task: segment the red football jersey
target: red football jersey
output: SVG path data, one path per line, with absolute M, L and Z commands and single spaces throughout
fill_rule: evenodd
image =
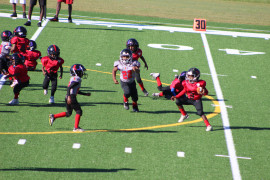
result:
M 206 86 L 206 82 L 204 80 L 200 80 L 196 82 L 192 83 L 191 83 L 187 80 L 186 80 L 182 82 L 182 84 L 184 88 L 176 97 L 176 98 L 180 98 L 182 95 L 187 94 L 187 96 L 189 99 L 196 100 L 200 99 L 203 96 L 197 93 L 197 89 L 198 87 L 202 87 L 205 88 L 205 94 L 203 95 L 207 95 L 208 94 L 208 90 L 204 87 Z
M 24 83 L 22 82 L 27 82 L 30 78 L 27 73 L 27 68 L 24 66 L 26 65 L 20 64 L 16 66 L 11 65 L 13 66 L 10 66 L 8 70 L 10 75 L 19 74 L 15 76 L 14 79 L 15 79 L 19 82 Z
M 37 64 L 36 60 L 41 56 L 41 52 L 37 50 L 29 51 L 28 49 L 25 54 L 24 52 L 25 60 L 25 65 L 28 67 L 35 67 Z
M 138 50 L 136 52 L 132 53 L 132 59 L 134 60 L 138 60 L 142 55 L 142 51 L 139 47 Z
M 46 56 L 42 58 L 41 61 L 42 65 L 44 66 L 46 71 L 49 73 L 57 73 L 57 72 L 59 68 L 64 62 L 64 60 L 62 58 L 58 57 L 58 60 L 51 60 L 49 56 Z
M 15 44 L 16 46 L 16 47 L 13 52 L 14 53 L 24 52 L 25 54 L 28 44 L 29 44 L 29 40 L 28 38 L 24 38 L 15 36 L 16 37 L 13 37 L 10 41 L 11 44 Z
M 175 89 L 175 93 L 177 94 L 183 90 L 183 88 L 182 84 L 178 78 L 175 78 L 172 82 L 170 86 L 170 89 L 174 88 Z

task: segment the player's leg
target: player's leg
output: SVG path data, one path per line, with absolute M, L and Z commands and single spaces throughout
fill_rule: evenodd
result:
M 79 126 L 80 119 L 82 115 L 82 110 L 80 104 L 77 102 L 76 95 L 71 95 L 71 105 L 73 109 L 74 109 L 76 113 L 75 118 L 75 122 L 73 131 L 76 132 L 82 132 L 85 131 L 81 128 Z
M 26 15 L 26 0 L 20 0 L 20 4 L 22 4 L 23 14 L 23 18 L 27 18 Z
M 72 23 L 72 16 L 71 18 L 72 10 L 72 4 L 68 4 L 68 10 L 69 14 L 68 21 L 70 23 Z
M 124 92 L 123 97 L 124 101 L 123 99 L 124 104 L 124 108 L 127 110 L 129 110 L 129 106 L 128 99 L 130 96 L 130 89 L 128 85 L 128 83 L 120 81 L 123 92 Z
M 13 12 L 11 16 L 12 17 L 17 17 L 16 8 L 17 0 L 10 0 L 11 5 L 12 3 Z
M 207 128 L 206 127 L 206 131 L 212 131 L 212 129 L 213 129 L 204 113 L 203 109 L 202 100 L 200 99 L 195 101 L 194 100 L 194 105 L 197 111 L 197 115 L 201 116 Z
M 149 94 L 145 88 L 140 76 L 140 73 L 138 72 L 136 72 L 135 75 L 136 80 L 139 85 L 145 96 L 149 96 L 147 95 Z
M 54 18 L 50 19 L 50 21 L 54 21 L 57 22 L 60 20 L 58 18 L 60 10 L 61 10 L 61 6 L 62 0 L 57 0 L 56 14 L 55 14 Z
M 189 116 L 185 110 L 183 106 L 184 105 L 189 105 L 192 103 L 189 103 L 189 99 L 184 95 L 185 96 L 180 97 L 182 98 L 176 99 L 176 104 L 181 114 L 181 116 L 179 120 L 178 121 L 178 122 L 182 122 L 189 117 Z
M 53 75 L 53 77 L 51 77 L 52 88 L 51 89 L 51 96 L 49 102 L 50 103 L 54 103 L 54 96 L 57 89 L 57 75 L 55 75 L 57 74 Z
M 36 5 L 37 0 L 30 0 L 30 2 L 28 12 L 28 21 L 23 25 L 27 26 L 31 26 L 31 18 L 34 6 Z
M 135 112 L 139 112 L 137 101 L 138 101 L 138 94 L 135 81 L 133 82 L 135 83 L 131 83 L 130 86 L 132 101 L 133 101 L 132 103 L 133 111 Z
M 14 96 L 13 100 L 12 100 L 8 103 L 11 105 L 15 105 L 19 104 L 19 96 L 20 92 L 23 88 L 28 86 L 29 85 L 29 81 L 23 83 L 19 83 L 15 85 L 13 90 Z
M 48 93 L 48 89 L 50 81 L 50 77 L 46 74 L 44 78 L 43 85 L 44 95 L 47 95 Z

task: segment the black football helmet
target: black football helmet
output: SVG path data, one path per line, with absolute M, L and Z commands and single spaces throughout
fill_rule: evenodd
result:
M 185 71 L 181 72 L 181 73 L 178 77 L 179 80 L 181 81 L 185 80 L 186 76 L 186 72 L 188 71 Z
M 26 37 L 27 33 L 27 32 L 26 28 L 22 26 L 18 26 L 18 28 L 17 26 L 13 32 L 13 33 L 15 36 L 24 37 L 22 38 Z
M 198 81 L 200 77 L 200 73 L 199 69 L 195 68 L 191 68 L 187 71 L 186 76 L 186 80 L 187 80 L 191 83 L 197 82 Z
M 130 46 L 134 46 L 134 48 L 135 46 L 134 51 L 131 52 L 136 52 L 138 50 L 139 46 L 139 44 L 137 40 L 133 38 L 132 38 L 130 39 L 126 42 L 126 46 L 129 50 L 130 48 Z
M 12 36 L 12 32 L 8 30 L 6 30 L 1 33 L 1 37 L 2 41 L 10 41 L 10 40 Z
M 50 45 L 47 50 L 48 56 L 51 57 L 49 58 L 53 60 L 57 60 L 60 54 L 60 50 L 58 46 L 54 45 Z
M 25 57 L 22 55 L 18 53 L 15 53 L 11 55 L 11 60 L 14 60 L 15 61 L 15 65 L 22 64 L 24 63 Z
M 120 53 L 120 60 L 123 64 L 127 65 L 125 64 L 130 64 L 132 61 L 132 53 L 130 49 L 123 49 Z M 124 56 L 129 58 L 126 59 L 123 59 Z
M 75 64 L 71 66 L 70 71 L 71 76 L 75 76 L 84 77 L 84 79 L 87 79 L 88 75 L 85 73 L 86 69 L 82 64 Z
M 37 47 L 37 45 L 35 41 L 34 40 L 30 40 L 29 42 L 28 49 L 32 51 L 36 49 Z

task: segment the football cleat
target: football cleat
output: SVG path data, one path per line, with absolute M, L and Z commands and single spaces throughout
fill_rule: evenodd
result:
M 153 93 L 152 96 L 157 97 L 161 96 L 160 95 L 160 93 Z
M 48 93 L 48 89 L 44 89 L 44 95 L 47 95 Z
M 58 17 L 54 16 L 55 17 L 49 20 L 51 21 L 58 22 L 58 20 L 59 22 Z
M 150 73 L 150 77 L 151 76 L 156 79 L 156 78 L 160 76 L 160 73 Z
M 189 118 L 189 115 L 187 113 L 185 116 L 181 115 L 180 119 L 178 121 L 179 123 L 184 121 L 185 119 Z
M 72 23 L 72 18 L 70 16 L 68 19 L 69 24 L 70 23 Z
M 133 112 L 139 112 L 138 106 L 133 106 Z
M 42 27 L 41 22 L 38 22 L 37 25 L 38 27 Z
M 124 102 L 124 108 L 127 110 L 129 110 L 129 103 L 128 102 Z
M 145 96 L 148 96 L 149 94 L 145 88 L 143 91 L 143 92 Z
M 10 101 L 9 104 L 10 105 L 18 105 L 19 104 L 19 100 L 18 99 L 14 99 Z
M 31 26 L 31 21 L 28 21 L 23 25 L 27 26 Z
M 49 122 L 50 126 L 52 126 L 55 119 L 53 114 L 50 114 L 49 117 Z
M 79 127 L 77 128 L 73 128 L 73 132 L 84 132 L 84 129 L 83 129 Z
M 54 96 L 51 96 L 49 100 L 50 105 L 51 104 L 55 103 L 54 100 Z
M 27 18 L 25 11 L 23 14 L 23 18 Z
M 213 127 L 210 125 L 208 125 L 206 129 L 206 131 L 213 131 Z
M 12 12 L 14 13 L 9 17 L 17 17 L 17 13 L 16 12 Z

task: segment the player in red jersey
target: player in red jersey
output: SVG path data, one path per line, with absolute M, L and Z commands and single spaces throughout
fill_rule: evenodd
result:
M 73 131 L 76 132 L 83 132 L 84 130 L 79 127 L 79 125 L 80 119 L 82 115 L 82 111 L 81 107 L 76 98 L 77 94 L 86 95 L 84 96 L 89 96 L 92 94 L 90 93 L 86 93 L 82 92 L 79 90 L 81 86 L 82 78 L 83 77 L 87 78 L 87 74 L 85 72 L 86 70 L 83 65 L 79 64 L 75 64 L 71 67 L 70 72 L 71 76 L 67 90 L 67 94 L 65 99 L 67 111 L 56 114 L 50 114 L 49 117 L 49 124 L 52 126 L 55 120 L 55 119 L 63 117 L 69 117 L 72 115 L 72 111 L 75 110 L 76 113 L 75 118 L 75 122 Z
M 124 108 L 129 111 L 129 107 L 128 98 L 131 97 L 133 102 L 132 104 L 134 113 L 135 112 L 139 112 L 137 101 L 138 101 L 138 95 L 135 80 L 135 73 L 139 71 L 139 67 L 140 65 L 138 61 L 133 61 L 132 63 L 132 52 L 128 49 L 123 49 L 120 53 L 120 60 L 114 62 L 114 67 L 112 71 L 112 74 L 113 80 L 115 84 L 119 84 L 119 83 L 116 79 L 116 73 L 119 69 L 120 73 L 120 81 L 124 94 L 123 96 L 124 100 Z
M 16 53 L 12 55 L 11 54 L 12 65 L 8 68 L 9 74 L 4 78 L 14 77 L 14 79 L 16 79 L 18 83 L 15 85 L 13 90 L 14 94 L 14 99 L 9 102 L 10 105 L 15 105 L 19 104 L 19 96 L 20 92 L 23 88 L 28 86 L 29 84 L 30 77 L 27 74 L 27 70 L 23 62 L 24 57 L 20 54 Z
M 30 41 L 25 54 L 24 53 L 25 59 L 25 66 L 26 66 L 28 71 L 34 71 L 36 69 L 37 63 L 37 59 L 41 57 L 41 52 L 37 50 L 36 51 L 37 46 L 36 42 L 32 40 L 30 40 Z
M 152 96 L 159 97 L 165 96 L 165 97 L 169 99 L 173 96 L 175 96 L 183 90 L 182 81 L 184 81 L 186 76 L 186 71 L 183 71 L 180 75 L 175 77 L 176 78 L 172 81 L 170 86 L 167 86 L 163 87 L 161 82 L 160 79 L 160 74 L 158 73 L 151 73 L 150 75 L 154 78 L 156 79 L 158 87 L 157 87 L 159 91 L 162 91 L 159 93 L 153 93 Z
M 139 57 L 144 63 L 145 65 L 145 69 L 146 67 L 148 71 L 148 66 L 145 59 L 142 54 L 142 50 L 139 48 L 139 44 L 137 40 L 132 38 L 130 39 L 126 42 L 126 47 L 132 51 L 132 60 L 134 61 L 138 61 Z M 140 72 L 136 73 L 136 80 L 139 85 L 145 96 L 149 96 L 147 95 L 149 94 L 145 88 L 140 76 Z
M 200 71 L 196 68 L 192 68 L 187 71 L 186 76 L 186 80 L 182 82 L 182 84 L 184 88 L 178 95 L 174 96 L 172 96 L 171 100 L 176 100 L 176 103 L 182 115 L 178 122 L 182 122 L 189 117 L 182 105 L 191 105 L 195 106 L 198 115 L 201 116 L 206 126 L 206 131 L 212 131 L 213 129 L 204 113 L 203 108 L 202 100 L 201 99 L 203 95 L 207 95 L 208 91 L 205 86 L 206 86 L 206 82 L 203 80 L 199 80 L 200 75 Z M 180 98 L 185 94 L 188 95 L 183 97 L 185 98 Z
M 47 95 L 50 81 L 51 81 L 52 85 L 51 92 L 51 96 L 49 100 L 49 103 L 54 103 L 54 95 L 57 89 L 57 80 L 58 74 L 57 74 L 59 67 L 60 69 L 60 74 L 59 79 L 62 79 L 63 72 L 63 68 L 62 65 L 64 62 L 64 61 L 60 56 L 59 58 L 60 53 L 60 49 L 55 45 L 50 45 L 47 50 L 48 56 L 46 56 L 41 59 L 42 67 L 42 71 L 45 77 L 43 83 L 44 95 Z
M 11 45 L 12 43 L 11 53 L 25 53 L 27 49 L 27 47 L 29 43 L 29 39 L 27 37 L 26 39 L 27 32 L 26 28 L 22 27 L 24 26 L 19 26 L 17 27 L 16 27 L 13 33 L 14 37 L 10 40 Z

